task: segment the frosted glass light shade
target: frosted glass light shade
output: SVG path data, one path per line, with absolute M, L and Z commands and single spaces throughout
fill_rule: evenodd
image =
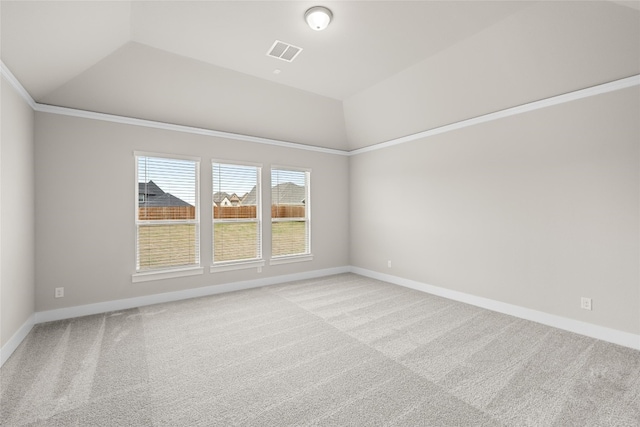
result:
M 324 7 L 320 6 L 316 6 L 311 8 L 306 11 L 305 15 L 305 19 L 308 24 L 313 30 L 318 31 L 324 30 L 329 24 L 332 18 L 332 12 L 328 9 Z

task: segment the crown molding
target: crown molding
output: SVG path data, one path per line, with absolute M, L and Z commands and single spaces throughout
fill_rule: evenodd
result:
M 110 122 L 208 136 L 303 150 L 343 156 L 353 156 L 435 136 L 441 134 L 492 121 L 561 104 L 627 88 L 640 85 L 640 74 L 551 97 L 467 119 L 365 147 L 348 151 L 314 146 L 298 143 L 214 130 L 115 115 L 57 106 L 38 103 L 34 100 L 2 61 L 0 61 L 0 71 L 3 76 L 35 111 Z
M 222 138 L 269 145 L 293 149 L 297 149 L 335 155 L 348 156 L 348 151 L 315 146 L 292 142 L 253 136 L 182 125 L 115 115 L 58 106 L 38 103 L 30 95 L 4 63 L 0 60 L 0 70 L 2 75 L 30 106 L 34 111 L 103 121 L 130 125 L 178 132 Z
M 442 126 L 423 131 L 410 135 L 390 140 L 380 143 L 350 151 L 348 155 L 355 155 L 378 150 L 418 140 L 453 131 L 471 126 L 549 107 L 581 99 L 640 85 L 640 74 L 629 77 L 598 85 L 555 96 L 509 108 Z
M 35 111 L 96 120 L 157 129 L 200 135 L 229 139 L 288 148 L 304 150 L 336 155 L 349 155 L 348 151 L 320 147 L 285 141 L 240 134 L 195 127 L 174 124 L 149 120 L 128 117 L 76 109 L 45 104 L 35 103 Z
M 0 73 L 7 81 L 22 97 L 33 110 L 36 110 L 37 103 L 35 101 L 17 79 L 4 63 L 0 59 Z

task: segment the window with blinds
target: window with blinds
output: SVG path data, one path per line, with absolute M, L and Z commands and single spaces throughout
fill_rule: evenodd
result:
M 199 159 L 179 157 L 177 158 L 136 152 L 136 226 L 137 230 L 136 249 L 136 272 L 142 272 L 200 265 L 199 240 L 199 203 L 198 199 Z
M 261 240 L 261 191 L 260 186 L 261 168 L 257 166 L 238 164 L 212 162 L 213 212 L 213 261 L 214 265 L 253 261 L 262 259 Z
M 271 168 L 271 190 L 272 204 L 271 208 L 272 226 L 272 258 L 310 254 L 310 211 L 309 188 L 310 172 L 306 170 L 300 170 L 284 168 Z

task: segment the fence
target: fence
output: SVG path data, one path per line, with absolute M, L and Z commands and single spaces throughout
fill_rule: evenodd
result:
M 215 219 L 241 219 L 256 218 L 256 205 L 248 205 L 246 206 L 214 206 L 214 215 L 213 213 Z
M 250 205 L 248 206 L 232 206 L 214 207 L 214 219 L 239 219 L 256 218 L 256 205 Z M 296 218 L 305 216 L 305 205 L 271 205 L 271 218 Z
M 139 220 L 174 220 L 195 219 L 195 207 L 191 206 L 175 206 L 171 207 L 139 207 Z
M 305 205 L 271 205 L 271 218 L 305 218 Z
M 195 208 L 192 206 L 181 206 L 179 207 L 143 207 L 139 208 L 139 220 L 174 220 L 195 219 Z M 213 210 L 213 217 L 216 219 L 243 219 L 256 218 L 256 205 L 249 205 L 247 206 L 215 206 Z M 294 218 L 305 217 L 305 205 L 271 205 L 271 218 Z

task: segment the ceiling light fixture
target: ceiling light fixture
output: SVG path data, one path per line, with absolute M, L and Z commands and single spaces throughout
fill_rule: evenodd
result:
M 312 29 L 316 31 L 320 31 L 325 29 L 329 24 L 332 18 L 332 12 L 328 8 L 320 6 L 316 6 L 311 8 L 306 11 L 304 16 L 305 20 Z

